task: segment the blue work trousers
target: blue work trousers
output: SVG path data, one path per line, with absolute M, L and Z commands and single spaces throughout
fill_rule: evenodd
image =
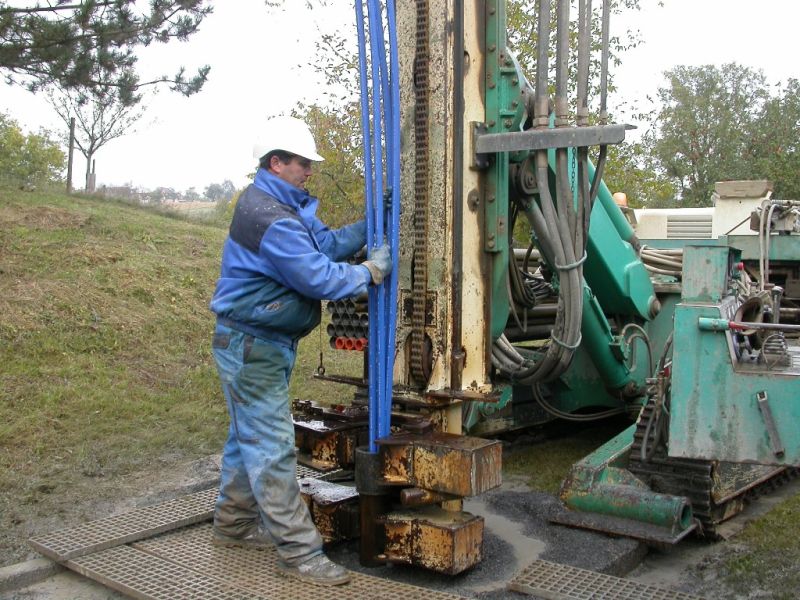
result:
M 213 351 L 230 417 L 229 435 L 223 451 L 220 491 L 215 509 L 214 526 L 221 534 L 237 537 L 255 533 L 260 523 L 274 542 L 281 559 L 292 567 L 322 553 L 322 540 L 301 497 L 296 479 L 295 438 L 288 397 L 288 385 L 295 358 L 293 349 L 248 335 L 218 324 L 214 338 Z

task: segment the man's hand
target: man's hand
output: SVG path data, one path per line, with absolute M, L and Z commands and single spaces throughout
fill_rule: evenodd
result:
M 389 275 L 392 269 L 392 261 L 388 245 L 384 243 L 382 246 L 372 251 L 370 258 L 362 264 L 367 267 L 371 274 L 372 280 L 375 285 L 380 285 L 386 276 Z

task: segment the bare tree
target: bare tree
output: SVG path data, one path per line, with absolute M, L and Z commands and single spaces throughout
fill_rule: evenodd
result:
M 47 92 L 48 101 L 68 128 L 71 117 L 75 117 L 76 123 L 75 143 L 87 161 L 85 177 L 86 186 L 88 190 L 92 161 L 98 150 L 112 140 L 130 132 L 132 127 L 144 114 L 145 108 L 142 104 L 126 105 L 115 95 L 110 94 L 100 95 L 90 95 L 75 89 L 65 89 L 56 87 Z

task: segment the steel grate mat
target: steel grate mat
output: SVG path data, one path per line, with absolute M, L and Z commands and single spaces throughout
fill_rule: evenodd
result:
M 51 559 L 60 562 L 145 538 L 158 534 L 211 519 L 218 491 L 217 486 L 155 505 L 139 508 L 119 515 L 108 517 L 32 538 L 28 541 L 34 549 Z M 298 478 L 322 476 L 320 472 L 298 464 L 296 472 Z
M 166 531 L 210 519 L 213 515 L 214 504 L 217 496 L 217 488 L 211 488 L 159 504 L 140 508 L 118 515 L 93 521 L 77 526 L 30 539 L 29 543 L 39 552 L 56 561 L 63 561 L 85 555 L 140 539 Z
M 274 598 L 271 594 L 267 596 L 258 595 L 246 591 L 227 582 L 207 576 L 126 545 L 122 545 L 68 561 L 65 566 L 83 575 L 134 598 L 142 600 L 173 600 L 177 598 L 203 600 L 259 600 L 263 598 Z
M 319 478 L 323 478 L 341 472 L 341 469 L 324 473 L 320 471 L 302 464 L 296 464 L 296 478 L 301 479 L 306 477 Z
M 412 598 L 438 600 L 453 600 L 458 596 L 359 573 L 351 572 L 352 580 L 348 585 L 333 587 L 310 586 L 282 576 L 277 569 L 277 553 L 273 550 L 261 550 L 217 547 L 211 544 L 212 530 L 210 524 L 201 524 L 132 544 L 135 548 L 220 581 L 224 581 L 250 593 L 267 595 L 271 598 L 290 598 L 294 600 L 309 598 L 314 600 L 365 599 L 383 600 Z
M 536 560 L 511 581 L 508 589 L 549 600 L 702 600 L 699 597 L 677 591 L 665 589 L 575 567 L 540 560 Z

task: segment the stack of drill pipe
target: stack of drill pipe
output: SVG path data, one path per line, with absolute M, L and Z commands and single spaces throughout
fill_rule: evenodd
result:
M 343 350 L 364 351 L 368 344 L 368 339 L 364 337 L 358 337 L 360 338 L 339 336 L 330 338 L 330 345 L 332 349 Z
M 363 351 L 368 345 L 369 320 L 367 312 L 367 300 L 353 299 L 340 300 L 328 302 L 327 309 L 331 316 L 331 321 L 326 330 L 330 340 L 330 345 L 332 349 Z

